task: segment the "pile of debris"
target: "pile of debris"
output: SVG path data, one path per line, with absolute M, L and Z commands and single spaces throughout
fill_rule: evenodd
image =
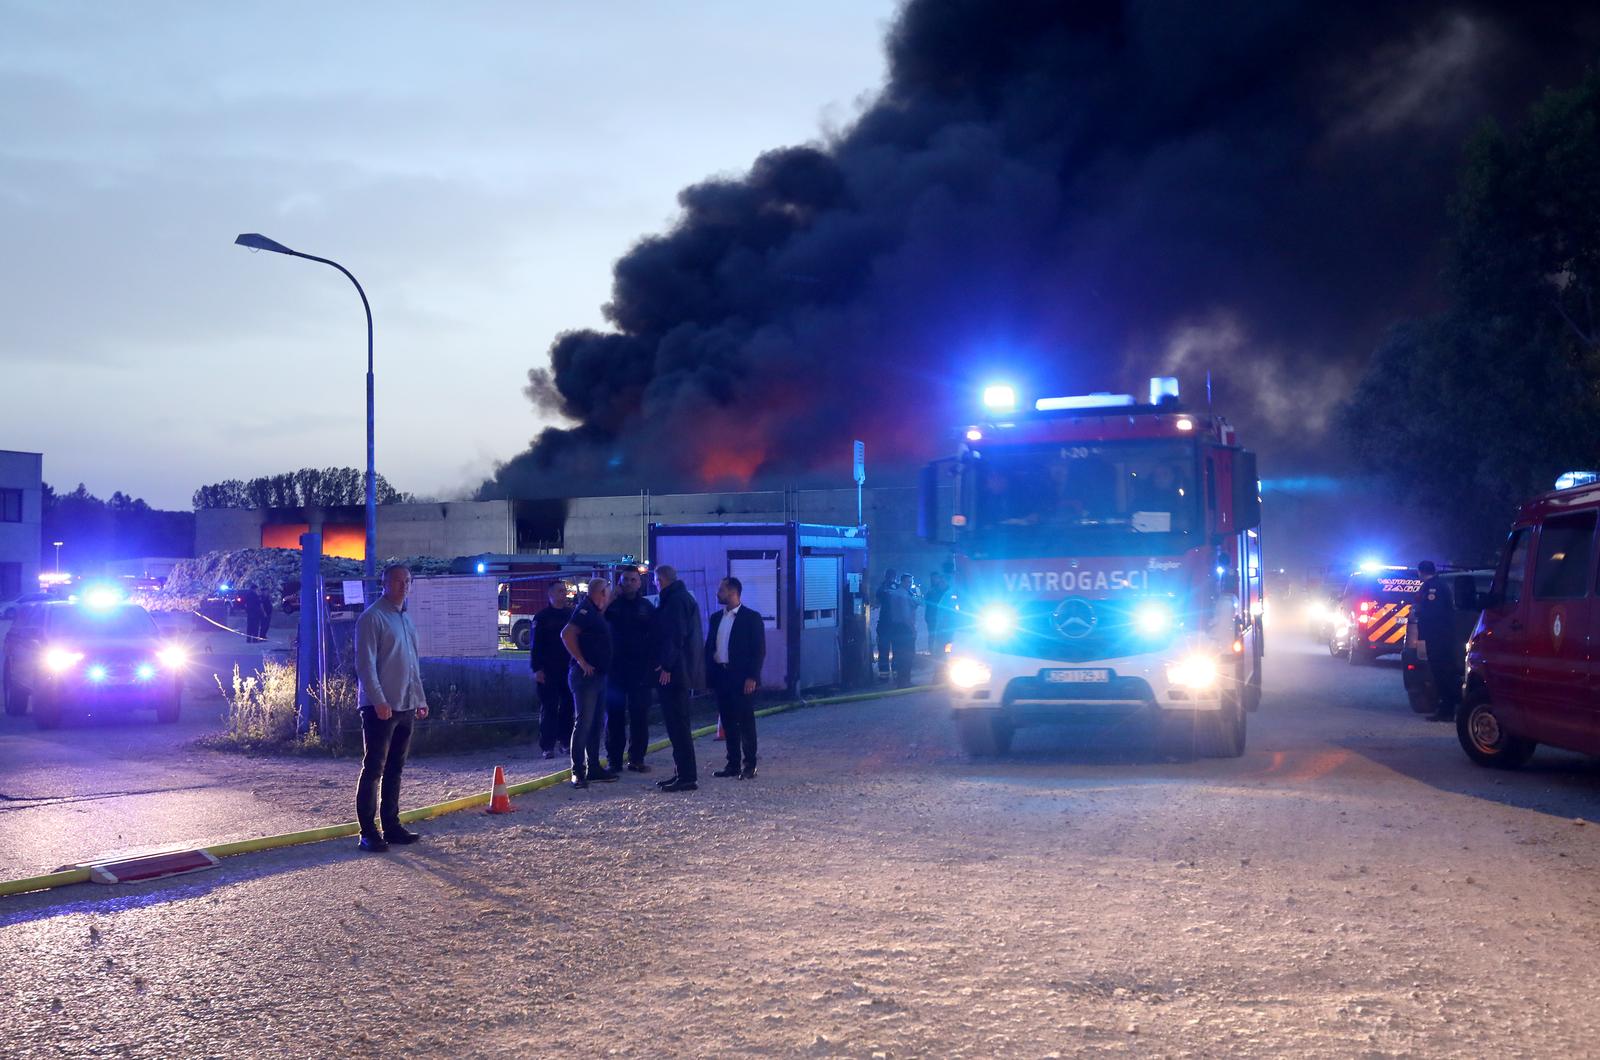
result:
M 162 589 L 144 593 L 142 603 L 152 611 L 196 611 L 204 601 L 252 586 L 283 594 L 297 592 L 301 573 L 301 552 L 292 549 L 257 548 L 213 552 L 176 564 Z M 319 570 L 328 584 L 363 578 L 362 562 L 336 557 L 322 556 Z M 450 561 L 429 557 L 411 557 L 403 560 L 417 577 L 449 574 Z

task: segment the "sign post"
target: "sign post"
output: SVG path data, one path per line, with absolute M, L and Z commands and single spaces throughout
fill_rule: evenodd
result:
M 864 442 L 856 439 L 853 444 L 853 476 L 857 485 L 858 501 L 858 515 L 857 526 L 863 525 L 863 514 L 862 491 L 865 479 Z

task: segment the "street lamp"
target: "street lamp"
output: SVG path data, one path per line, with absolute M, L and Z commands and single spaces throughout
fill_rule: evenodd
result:
M 345 275 L 355 287 L 361 299 L 366 316 L 367 332 L 366 417 L 367 468 L 366 480 L 365 578 L 370 582 L 375 579 L 376 499 L 374 448 L 374 391 L 372 318 L 367 296 L 356 278 L 342 265 L 329 259 L 295 251 L 265 236 L 253 232 L 238 235 L 234 243 L 252 250 L 264 250 L 305 259 L 331 266 Z
M 55 541 L 53 544 L 56 551 L 55 560 L 55 571 L 58 575 L 61 569 L 60 564 L 60 551 L 64 543 L 61 541 Z

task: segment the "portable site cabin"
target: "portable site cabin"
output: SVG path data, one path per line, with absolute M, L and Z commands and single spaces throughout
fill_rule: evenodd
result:
M 851 687 L 868 681 L 868 642 L 865 605 L 868 587 L 862 584 L 868 558 L 866 528 L 789 522 L 779 523 L 651 524 L 649 530 L 652 567 L 670 565 L 697 599 L 706 622 L 717 607 L 716 592 L 723 577 L 736 576 L 743 584 L 743 601 L 764 617 L 767 651 L 761 681 L 762 688 L 794 691 L 824 687 Z

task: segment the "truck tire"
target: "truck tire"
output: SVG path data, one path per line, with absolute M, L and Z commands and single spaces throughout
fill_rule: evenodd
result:
M 1330 657 L 1335 658 L 1339 658 L 1346 653 L 1339 648 L 1336 638 L 1330 635 L 1327 641 L 1327 647 Z
M 1239 757 L 1244 753 L 1247 737 L 1246 713 L 1238 699 L 1226 699 L 1219 711 L 1163 711 L 1157 728 L 1156 749 L 1158 756 L 1186 761 L 1198 757 L 1222 758 Z
M 4 708 L 6 716 L 23 716 L 27 711 L 29 694 L 13 686 L 8 675 L 4 679 Z
M 1011 743 L 1011 726 L 1002 720 L 996 712 L 984 710 L 965 710 L 957 713 L 956 722 L 958 739 L 963 751 L 970 757 L 986 757 L 1004 754 L 1008 751 Z
M 1358 637 L 1352 639 L 1349 649 L 1348 662 L 1353 666 L 1365 666 L 1372 665 L 1376 656 L 1371 650 L 1364 645 L 1364 638 Z
M 515 625 L 512 632 L 512 640 L 517 650 L 527 651 L 531 649 L 532 630 L 530 622 L 524 621 Z
M 1512 769 L 1520 768 L 1530 759 L 1537 747 L 1536 742 L 1514 735 L 1505 724 L 1502 715 L 1486 695 L 1479 693 L 1457 712 L 1456 724 L 1459 742 L 1469 758 L 1476 764 L 1489 768 Z
M 36 693 L 33 697 L 33 714 L 38 728 L 42 730 L 52 730 L 60 727 L 63 715 L 63 707 L 59 696 L 46 693 Z

